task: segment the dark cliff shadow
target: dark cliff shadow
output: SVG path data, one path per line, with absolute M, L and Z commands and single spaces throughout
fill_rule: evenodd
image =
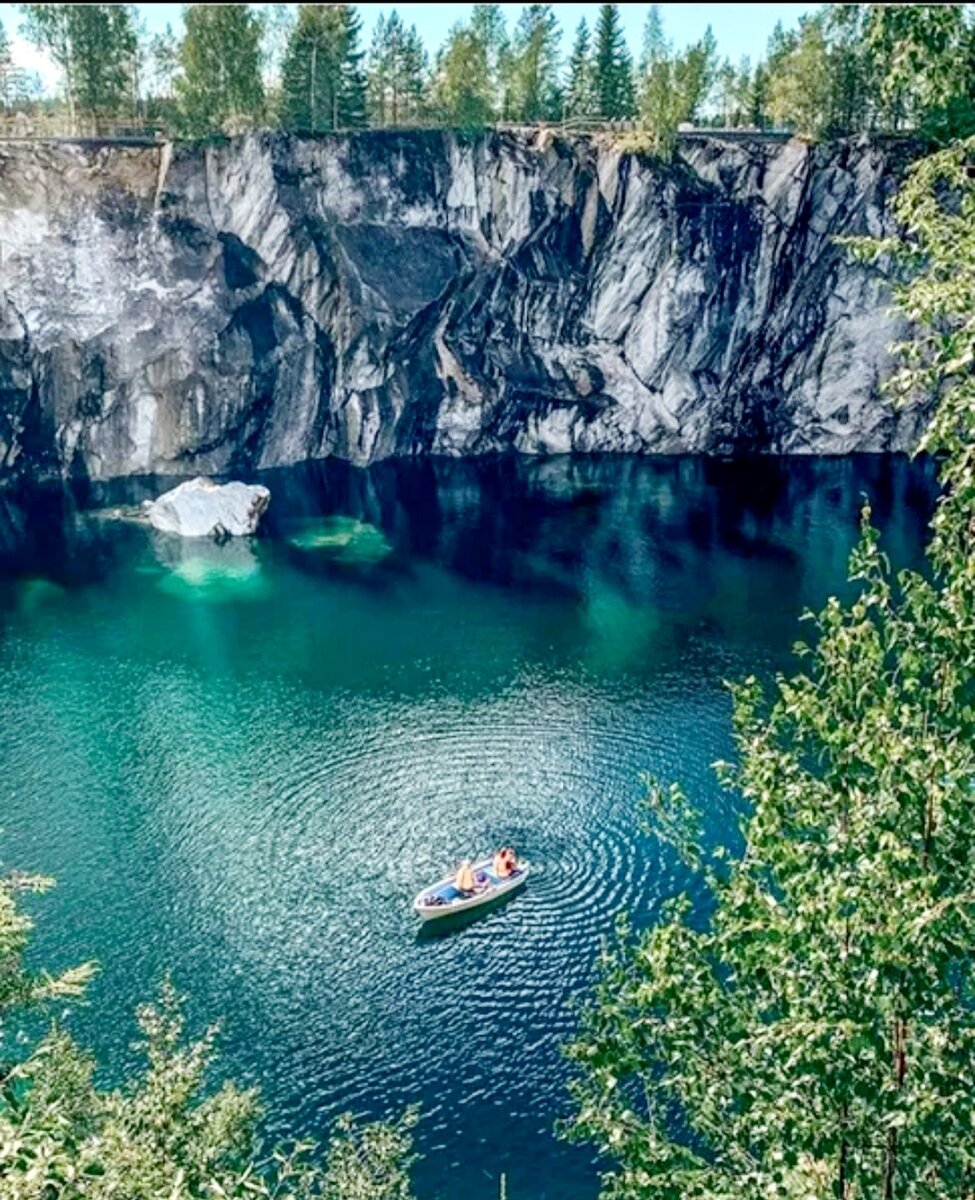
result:
M 556 604 L 575 613 L 574 622 L 540 626 L 538 653 L 545 655 L 553 645 L 589 644 L 621 668 L 645 655 L 674 662 L 735 632 L 761 641 L 762 613 L 779 612 L 783 646 L 802 633 L 795 622 L 805 607 L 817 607 L 832 593 L 846 594 L 846 561 L 858 534 L 861 505 L 867 496 L 895 566 L 918 566 L 936 491 L 931 464 L 894 457 L 717 459 L 712 458 L 587 456 L 388 460 L 363 470 L 333 460 L 261 475 L 275 497 L 267 517 L 266 537 L 283 545 L 298 568 L 369 590 L 399 587 L 426 564 L 477 587 L 535 606 Z M 345 561 L 326 550 L 295 551 L 295 530 L 323 528 L 331 538 L 335 520 L 382 542 L 389 552 L 372 561 Z
M 719 626 L 729 609 L 759 608 L 756 589 L 775 596 L 781 611 L 795 614 L 844 587 L 846 554 L 856 539 L 861 505 L 866 496 L 895 565 L 918 565 L 936 492 L 933 466 L 896 457 L 713 459 L 712 458 L 588 456 L 386 460 L 364 470 L 335 459 L 256 474 L 273 492 L 260 535 L 268 551 L 301 572 L 371 591 L 400 587 L 426 564 L 479 587 L 494 588 L 539 604 L 554 599 L 576 603 L 583 624 L 631 624 L 636 632 L 663 614 L 677 643 Z M 106 516 L 113 506 L 135 505 L 166 490 L 172 479 L 124 479 L 101 484 L 82 479 L 67 486 L 27 487 L 0 495 L 0 570 L 8 578 L 47 578 L 63 587 L 92 583 L 145 548 L 145 526 Z

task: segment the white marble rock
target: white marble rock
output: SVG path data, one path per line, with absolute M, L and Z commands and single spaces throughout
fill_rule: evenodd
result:
M 898 180 L 888 149 L 866 138 L 813 146 L 801 142 L 686 140 L 672 165 L 620 151 L 605 140 L 537 138 L 529 131 L 463 136 L 434 130 L 305 138 L 258 132 L 213 145 L 135 146 L 9 142 L 0 148 L 0 474 L 51 471 L 94 479 L 143 474 L 218 475 L 335 455 L 361 465 L 390 455 L 577 452 L 825 454 L 910 449 L 925 415 L 917 407 L 895 410 L 880 388 L 893 366 L 887 347 L 906 333 L 882 278 L 850 257 L 836 236 L 890 231 L 889 202 Z
M 202 476 L 180 484 L 145 506 L 147 519 L 157 530 L 190 538 L 236 536 L 254 535 L 270 500 L 270 491 L 262 485 L 249 485 L 235 481 L 219 485 Z

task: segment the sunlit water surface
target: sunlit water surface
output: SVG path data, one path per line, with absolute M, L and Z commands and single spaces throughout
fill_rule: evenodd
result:
M 102 964 L 89 1004 L 68 1021 L 116 1076 L 133 1064 L 134 1010 L 171 967 L 195 1026 L 223 1018 L 221 1070 L 262 1087 L 271 1135 L 320 1135 L 340 1111 L 379 1117 L 420 1102 L 418 1193 L 431 1200 L 456 1192 L 492 1198 L 505 1171 L 512 1200 L 593 1200 L 599 1181 L 590 1151 L 555 1140 L 552 1121 L 568 1112 L 562 1045 L 575 1025 L 570 1000 L 586 990 L 600 941 L 624 908 L 645 923 L 685 880 L 671 856 L 638 826 L 642 771 L 680 779 L 705 810 L 709 837 L 735 838 L 733 802 L 717 789 L 709 764 L 731 752 L 725 679 L 787 667 L 800 611 L 839 587 L 865 492 L 896 563 L 916 563 L 932 496 L 931 468 L 892 459 L 745 462 L 603 459 L 383 465 L 364 473 L 336 464 L 263 476 L 274 496 L 261 540 L 182 544 L 97 509 L 157 492 L 158 482 L 91 490 L 79 505 L 55 494 L 0 513 L 0 817 L 5 861 L 58 876 L 58 890 L 36 904 L 38 957 L 52 967 L 91 957 Z M 511 840 L 535 867 L 526 889 L 503 907 L 442 936 L 420 935 L 409 905 L 414 893 L 453 862 Z

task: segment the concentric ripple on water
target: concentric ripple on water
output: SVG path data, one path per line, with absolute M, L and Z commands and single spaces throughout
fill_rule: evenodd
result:
M 223 1068 L 238 1079 L 261 1084 L 272 1135 L 320 1135 L 343 1109 L 375 1117 L 421 1102 L 417 1190 L 427 1200 L 457 1192 L 493 1199 L 502 1170 L 516 1200 L 593 1200 L 598 1180 L 588 1151 L 555 1141 L 552 1121 L 567 1112 L 567 1065 L 559 1049 L 576 1021 L 568 1002 L 585 991 L 600 944 L 623 909 L 645 924 L 674 891 L 689 885 L 669 853 L 639 828 L 640 772 L 681 779 L 704 808 L 710 838 L 735 837 L 730 801 L 717 791 L 708 764 L 730 751 L 723 679 L 785 663 L 798 611 L 836 586 L 870 474 L 796 464 L 743 504 L 739 484 L 678 464 L 527 467 L 381 468 L 369 473 L 276 476 L 267 539 L 224 545 L 162 541 L 144 530 L 80 519 L 65 551 L 83 567 L 66 579 L 63 561 L 8 561 L 0 583 L 0 817 L 5 861 L 57 875 L 60 887 L 37 904 L 37 950 L 50 968 L 93 956 L 103 965 L 89 1005 L 69 1020 L 116 1074 L 132 1064 L 133 1011 L 171 967 L 195 1025 L 223 1018 Z M 420 930 L 409 908 L 414 893 L 462 856 L 483 853 L 511 841 L 534 867 L 525 891 L 476 920 Z M 895 474 L 888 520 L 904 547 L 915 547 L 919 524 Z

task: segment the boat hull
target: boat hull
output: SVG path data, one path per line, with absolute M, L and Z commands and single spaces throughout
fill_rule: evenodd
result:
M 448 876 L 420 892 L 413 902 L 413 909 L 424 922 L 451 916 L 484 906 L 519 889 L 526 882 L 529 872 L 528 864 L 520 865 L 515 874 L 505 879 L 496 878 L 491 870 L 492 860 L 485 860 L 472 867 L 475 878 L 486 877 L 485 885 L 471 895 L 460 893 L 454 885 L 454 875 Z M 430 903 L 430 897 L 439 897 L 434 902 Z

